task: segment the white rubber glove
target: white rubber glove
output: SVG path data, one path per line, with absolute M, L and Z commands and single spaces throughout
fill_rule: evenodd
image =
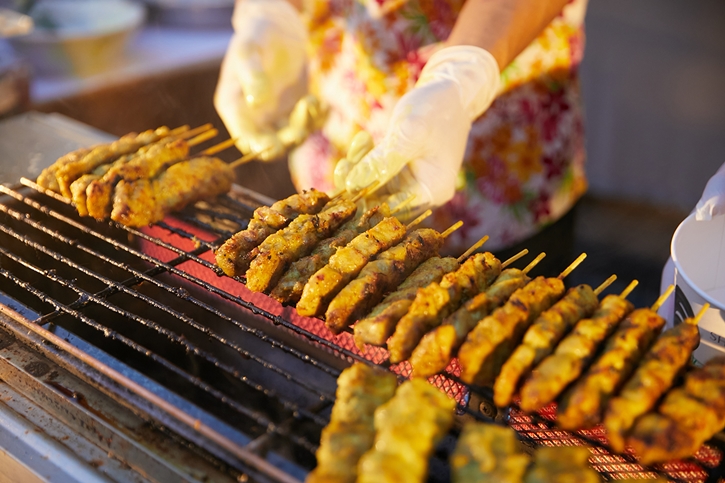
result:
M 695 208 L 695 218 L 698 220 L 710 220 L 714 216 L 725 214 L 725 163 L 718 170 L 710 179 L 707 184 L 700 199 Z
M 392 114 L 388 130 L 384 138 L 367 156 L 350 168 L 345 180 L 345 189 L 357 191 L 377 180 L 382 184 L 389 183 L 387 190 L 405 198 L 413 194 L 418 205 L 439 206 L 450 200 L 454 195 L 457 177 L 462 162 L 471 125 L 491 104 L 498 92 L 500 72 L 494 57 L 483 49 L 472 46 L 456 46 L 445 48 L 435 53 L 426 64 L 416 85 L 398 101 Z
M 296 102 L 305 95 L 307 89 L 305 73 L 307 32 L 299 14 L 286 0 L 244 0 L 237 3 L 232 20 L 235 31 L 221 66 L 220 77 L 214 97 L 214 105 L 231 136 L 237 140 L 237 146 L 243 153 L 260 152 L 262 161 L 276 159 L 284 153 L 284 147 L 277 135 L 278 129 L 282 127 Z

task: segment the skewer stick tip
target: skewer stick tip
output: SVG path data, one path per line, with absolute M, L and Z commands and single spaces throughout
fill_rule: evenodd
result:
M 531 262 L 521 271 L 525 274 L 526 274 L 545 258 L 546 254 L 545 252 L 542 252 Z
M 665 291 L 662 295 L 659 296 L 659 297 L 651 307 L 651 310 L 655 312 L 659 309 L 662 304 L 667 300 L 674 290 L 674 285 L 670 285 Z
M 229 163 L 229 167 L 232 169 L 236 168 L 242 165 L 247 163 L 258 159 L 261 155 L 270 150 L 275 146 L 270 146 L 261 151 L 248 153 L 236 160 Z
M 173 136 L 177 136 L 186 132 L 190 129 L 190 125 L 183 125 L 173 129 L 169 132 L 169 135 Z
M 597 295 L 597 296 L 608 287 L 615 281 L 618 277 L 614 274 L 609 277 L 597 287 L 594 291 L 595 295 Z
M 629 295 L 637 286 L 639 283 L 637 279 L 631 281 L 627 287 L 620 293 L 619 297 L 623 299 L 626 299 Z
M 213 128 L 213 125 L 210 123 L 205 124 L 189 130 L 184 130 L 179 137 L 182 139 L 188 139 L 205 132 Z
M 427 218 L 432 214 L 432 210 L 429 209 L 412 221 L 407 225 L 406 226 L 406 231 L 411 230 L 409 229 L 419 224 Z
M 567 277 L 572 271 L 578 267 L 587 256 L 586 253 L 582 253 L 565 269 L 561 273 L 558 278 L 562 279 Z
M 501 264 L 502 268 L 506 268 L 507 267 L 524 256 L 529 253 L 529 249 L 523 249 L 523 250 L 513 256 L 505 261 Z
M 376 180 L 361 190 L 352 197 L 350 201 L 354 203 L 374 192 L 380 185 L 380 181 Z
M 710 307 L 710 303 L 705 303 L 694 317 L 686 319 L 686 323 L 691 324 L 696 326 L 700 323 L 699 322 L 706 312 Z
M 463 225 L 463 221 L 459 221 L 455 223 L 450 227 L 440 234 L 444 238 L 446 238 L 451 234 L 457 230 Z
M 231 138 L 227 140 L 210 147 L 200 152 L 200 155 L 205 156 L 211 156 L 231 147 L 235 145 L 237 139 Z
M 489 237 L 490 236 L 486 235 L 480 239 L 460 256 L 457 260 L 460 264 L 467 258 L 471 255 L 479 248 L 488 241 Z
M 398 213 L 412 203 L 416 196 L 414 193 L 397 205 L 390 213 L 391 216 L 396 214 L 397 213 Z
M 202 143 L 208 140 L 213 138 L 218 135 L 218 130 L 214 128 L 198 135 L 191 139 L 187 142 L 189 146 L 194 146 Z

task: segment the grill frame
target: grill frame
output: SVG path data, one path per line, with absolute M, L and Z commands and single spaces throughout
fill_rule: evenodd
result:
M 0 275 L 55 308 L 36 320 L 0 302 L 0 313 L 5 315 L 4 325 L 62 367 L 175 433 L 254 480 L 265 481 L 300 481 L 262 457 L 265 447 L 282 437 L 312 453 L 316 444 L 290 433 L 289 427 L 302 420 L 310 421 L 321 427 L 326 423 L 326 413 L 334 399 L 334 393 L 317 388 L 306 380 L 293 381 L 303 389 L 319 397 L 317 406 L 305 407 L 243 375 L 246 386 L 276 400 L 291 416 L 282 421 L 255 420 L 266 425 L 266 432 L 243 445 L 229 435 L 238 430 L 222 423 L 215 426 L 189 415 L 197 409 L 194 404 L 178 407 L 124 374 L 106 361 L 88 354 L 52 331 L 56 321 L 65 315 L 83 320 L 88 307 L 97 306 L 138 323 L 168 338 L 175 335 L 152 319 L 136 316 L 107 301 L 121 294 L 148 304 L 157 310 L 176 319 L 290 381 L 294 375 L 244 348 L 237 347 L 202 323 L 173 308 L 170 303 L 159 303 L 135 287 L 147 285 L 184 301 L 270 346 L 312 367 L 327 377 L 335 378 L 345 366 L 356 361 L 388 367 L 404 379 L 411 373 L 407 362 L 390 367 L 385 350 L 373 349 L 363 354 L 314 328 L 306 328 L 290 317 L 291 309 L 274 312 L 180 268 L 190 262 L 219 276 L 220 269 L 203 257 L 236 231 L 244 228 L 253 209 L 267 201 L 237 187 L 216 204 L 201 203 L 173 218 L 181 223 L 165 220 L 154 227 L 195 247 L 186 249 L 141 230 L 79 218 L 66 200 L 23 178 L 20 184 L 0 187 L 0 220 L 9 220 L 54 241 L 54 245 L 47 247 L 0 222 L 0 236 L 12 237 L 37 253 L 70 267 L 106 287 L 97 292 L 92 292 L 50 270 L 44 270 L 0 245 Z M 551 418 L 518 414 L 515 407 L 504 416 L 479 409 L 492 409 L 490 391 L 480 388 L 468 388 L 457 378 L 455 365 L 446 376 L 435 376 L 433 382 L 459 401 L 458 428 L 467 419 L 490 420 L 519 427 L 532 426 L 532 431 L 518 430 L 522 440 L 532 444 L 590 444 L 598 452 L 607 453 L 602 441 L 584 434 L 561 438 L 542 439 L 539 433 L 555 434 Z M 1 266 L 9 261 L 78 295 L 71 303 L 61 303 Z M 71 238 L 70 233 L 57 232 L 43 224 L 45 218 L 109 245 L 123 254 L 151 267 L 142 271 Z M 132 276 L 120 281 L 98 273 L 58 253 L 55 244 L 77 250 Z M 613 465 L 626 465 L 628 476 L 642 475 L 644 470 L 631 455 L 606 457 L 598 467 L 605 477 L 617 479 L 626 472 L 607 469 Z M 675 481 L 717 481 L 723 474 L 723 460 L 721 456 L 719 465 L 706 469 L 698 480 L 678 478 L 678 468 L 662 466 L 648 469 L 650 474 L 666 475 Z M 232 375 L 239 372 L 187 339 L 176 337 L 175 342 L 206 362 Z M 170 259 L 161 261 L 133 246 L 108 235 L 104 231 L 127 234 L 168 252 Z M 237 320 L 222 309 L 210 305 L 199 297 L 199 293 L 210 295 L 263 321 L 261 325 Z M 455 438 L 455 429 L 434 458 L 433 480 L 446 481 L 446 458 Z M 188 228 L 215 234 L 214 240 L 201 239 Z M 203 380 L 195 382 L 222 400 L 225 394 L 216 392 Z M 183 281 L 182 287 L 175 288 L 165 281 L 166 276 Z M 110 337 L 124 337 L 111 330 L 95 327 Z M 144 347 L 130 340 L 127 345 L 140 352 Z M 150 351 L 152 360 L 158 351 Z M 245 409 L 233 407 L 244 414 Z

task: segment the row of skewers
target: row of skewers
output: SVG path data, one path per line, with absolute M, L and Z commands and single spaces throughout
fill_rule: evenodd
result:
M 527 251 L 503 262 L 487 252 L 473 254 L 485 238 L 459 258 L 437 256 L 444 239 L 457 225 L 443 233 L 415 226 L 421 219 L 404 226 L 384 204 L 357 215 L 354 198 L 334 197 L 312 190 L 257 210 L 247 229 L 231 237 L 216 253 L 217 263 L 229 275 L 244 276 L 249 289 L 267 293 L 282 303 L 293 304 L 303 316 L 324 316 L 327 327 L 335 334 L 352 328 L 356 344 L 362 351 L 367 344 L 388 347 L 391 364 L 410 360 L 414 378 L 425 378 L 444 371 L 456 355 L 464 383 L 493 387 L 496 406 L 506 407 L 516 400 L 525 412 L 534 412 L 555 401 L 559 401 L 557 421 L 563 429 L 578 430 L 604 423 L 614 452 L 623 452 L 626 446 L 634 447 L 644 464 L 691 455 L 702 443 L 725 426 L 725 405 L 689 386 L 699 384 L 720 395 L 721 366 L 715 361 L 703 372 L 688 372 L 684 388 L 672 389 L 690 361 L 691 353 L 700 341 L 695 317 L 659 335 L 665 323 L 656 310 L 671 292 L 665 294 L 651 307 L 636 310 L 626 298 L 636 285 L 634 280 L 620 295 L 608 295 L 600 302 L 598 296 L 616 277 L 611 277 L 595 289 L 585 284 L 566 290 L 564 280 L 585 257 L 584 253 L 557 277 L 528 277 L 543 253 L 523 269 L 507 268 Z M 704 406 L 688 420 L 669 403 L 671 399 Z
M 438 389 L 422 379 L 409 380 L 398 386 L 396 377 L 391 372 L 357 363 L 341 372 L 329 425 L 323 429 L 319 448 L 316 454 L 318 466 L 308 475 L 307 483 L 335 482 L 340 483 L 422 482 L 426 480 L 429 459 L 437 445 L 453 424 L 455 403 Z M 454 483 L 493 482 L 528 483 L 570 481 L 585 483 L 601 481 L 598 474 L 588 466 L 589 449 L 583 447 L 539 448 L 533 459 L 523 452 L 521 445 L 512 429 L 491 424 L 469 423 L 464 426 L 450 459 L 451 479 Z

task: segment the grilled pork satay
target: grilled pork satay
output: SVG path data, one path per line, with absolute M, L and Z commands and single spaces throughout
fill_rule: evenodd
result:
M 127 226 L 140 227 L 162 220 L 167 213 L 178 210 L 198 200 L 211 198 L 227 192 L 231 187 L 234 177 L 234 173 L 225 162 L 213 157 L 199 157 L 173 165 L 154 179 L 142 179 L 132 182 L 121 181 L 116 187 L 111 218 Z
M 42 170 L 36 181 L 38 185 L 44 188 L 60 193 L 60 188 L 56 176 L 59 169 L 68 164 L 77 162 L 92 150 L 92 148 L 80 148 L 61 157 L 48 167 Z
M 640 417 L 635 424 L 627 440 L 627 444 L 633 448 L 643 464 L 651 464 L 689 456 L 695 453 L 704 442 L 723 429 L 725 425 L 725 357 L 720 356 L 710 360 L 701 368 L 694 369 L 686 375 L 684 385 L 669 392 L 657 410 Z
M 96 179 L 92 179 L 85 190 L 87 213 L 99 221 L 108 218 L 112 212 L 113 191 L 115 187 L 122 179 L 129 182 L 144 178 L 154 178 L 165 168 L 188 157 L 190 143 L 182 139 L 166 138 L 156 143 L 143 147 L 135 154 L 122 157 L 111 164 L 106 173 Z
M 94 169 L 92 173 L 86 174 L 75 180 L 70 186 L 71 194 L 71 198 L 80 216 L 88 216 L 86 189 L 93 181 L 101 178 L 110 168 L 112 164 L 105 164 Z
M 428 460 L 440 439 L 446 434 L 453 422 L 455 401 L 424 380 L 410 380 L 403 383 L 398 389 L 394 397 L 375 411 L 374 420 L 376 432 L 373 447 L 363 455 L 358 464 L 358 483 L 393 483 L 424 482 L 428 472 Z
M 638 417 L 651 410 L 659 399 L 672 385 L 675 379 L 689 362 L 693 351 L 699 345 L 700 335 L 696 318 L 691 318 L 663 333 L 640 363 L 632 377 L 628 380 L 617 397 L 610 400 L 604 419 L 604 423 L 611 448 L 617 453 L 624 452 L 626 436 Z
M 553 482 L 562 483 L 597 483 L 602 481 L 598 473 L 590 467 L 588 463 L 590 452 L 586 447 L 570 447 L 542 447 L 535 451 L 533 464 L 523 479 L 523 483 L 549 483 Z
M 355 363 L 340 374 L 337 381 L 336 400 L 331 412 L 330 422 L 322 431 L 320 445 L 316 453 L 317 467 L 307 476 L 306 483 L 334 482 L 339 483 L 354 483 L 357 477 L 357 465 L 361 456 L 372 447 L 375 431 L 373 418 L 375 410 L 392 398 L 397 387 L 397 379 L 393 373 L 380 369 L 375 369 L 363 363 Z
M 379 254 L 376 260 L 367 264 L 357 277 L 340 291 L 330 303 L 326 312 L 326 325 L 333 333 L 339 333 L 358 319 L 369 312 L 371 308 L 381 301 L 385 293 L 394 290 L 419 265 L 426 260 L 436 255 L 443 243 L 445 235 L 431 229 L 419 229 L 410 233 L 397 245 Z
M 328 264 L 317 271 L 304 286 L 303 291 L 297 306 L 297 311 L 303 316 L 316 316 L 324 313 L 326 306 L 348 282 L 356 277 L 367 263 L 376 255 L 399 243 L 405 235 L 406 227 L 396 217 L 387 217 L 371 228 L 357 236 L 346 245 L 330 257 Z
M 537 411 L 556 399 L 567 386 L 578 378 L 594 358 L 598 348 L 612 332 L 624 317 L 633 310 L 633 305 L 625 299 L 638 283 L 635 279 L 620 295 L 608 295 L 601 302 L 591 318 L 579 321 L 570 334 L 561 341 L 554 353 L 543 360 L 524 383 L 520 391 L 520 408 L 527 412 Z
M 565 392 L 558 407 L 557 422 L 563 429 L 574 430 L 589 428 L 601 422 L 602 414 L 608 402 L 632 373 L 639 360 L 662 328 L 665 321 L 652 308 L 644 308 L 633 311 L 620 325 L 604 346 L 603 352 L 582 377 L 578 380 L 574 386 Z M 657 308 L 662 300 L 662 296 L 655 304 Z
M 516 290 L 524 286 L 530 281 L 527 274 L 546 255 L 542 253 L 523 270 L 515 269 L 505 269 L 488 289 L 465 303 L 462 307 L 445 319 L 441 325 L 425 335 L 413 352 L 410 359 L 414 377 L 428 377 L 443 371 L 448 365 L 455 355 L 468 334 L 477 324 L 480 320 L 487 316 L 496 308 L 505 303 Z M 516 260 L 518 256 L 503 263 L 502 267 Z
M 256 248 L 269 236 L 278 230 L 266 222 L 277 223 L 279 219 L 273 222 L 271 217 L 275 217 L 274 212 L 290 221 L 301 214 L 317 214 L 330 199 L 324 192 L 311 189 L 276 202 L 267 209 L 258 208 L 246 229 L 237 233 L 227 240 L 215 253 L 217 265 L 229 276 L 242 276 L 249 267 L 249 263 L 257 254 Z
M 383 204 L 369 209 L 361 216 L 348 221 L 332 236 L 320 242 L 310 254 L 294 262 L 281 278 L 269 295 L 281 303 L 296 303 L 300 299 L 305 285 L 313 274 L 326 265 L 337 250 L 346 246 L 354 237 L 376 225 L 391 213 L 387 205 Z
M 569 290 L 565 296 L 550 308 L 541 314 L 525 333 L 521 343 L 515 350 L 503 366 L 494 384 L 494 403 L 499 407 L 505 407 L 509 405 L 523 378 L 545 357 L 552 353 L 558 343 L 566 333 L 581 319 L 592 315 L 598 304 L 598 294 L 615 280 L 617 276 L 612 276 L 603 284 L 594 291 L 590 286 L 582 284 Z
M 434 257 L 425 261 L 412 272 L 396 289 L 385 297 L 382 302 L 375 306 L 369 315 L 355 324 L 354 329 L 354 339 L 358 348 L 363 351 L 366 343 L 378 346 L 383 346 L 392 334 L 398 321 L 405 315 L 416 296 L 418 290 L 442 279 L 445 274 L 456 270 L 459 266 L 457 259 L 452 257 Z
M 467 259 L 456 271 L 445 275 L 439 283 L 434 283 L 419 290 L 407 314 L 401 318 L 392 337 L 388 342 L 391 363 L 398 363 L 408 359 L 420 340 L 426 333 L 440 324 L 442 320 L 458 308 L 464 302 L 487 288 L 501 272 L 501 262 L 490 252 L 476 254 Z
M 475 423 L 466 423 L 458 439 L 455 449 L 450 458 L 451 470 L 451 478 L 453 483 L 521 483 L 530 463 L 530 457 L 524 452 L 514 430 L 510 428 L 493 424 Z
M 155 142 L 171 133 L 167 127 L 161 127 L 155 130 L 150 130 L 137 134 L 133 133 L 128 134 L 109 144 L 103 144 L 93 148 L 81 158 L 75 161 L 67 163 L 57 169 L 56 178 L 62 195 L 68 198 L 72 197 L 70 186 L 72 182 L 82 175 L 90 172 L 99 166 L 110 162 L 121 156 L 135 152 L 141 147 Z
M 482 319 L 467 336 L 459 351 L 459 360 L 461 367 L 461 378 L 465 383 L 483 385 L 491 384 L 502 366 L 520 340 L 528 326 L 545 310 L 563 296 L 565 289 L 562 279 L 586 257 L 583 253 L 574 263 L 556 278 L 537 277 L 522 288 L 518 289 L 505 304 L 490 315 Z
M 329 236 L 344 223 L 355 215 L 357 205 L 351 201 L 344 200 L 315 215 L 302 215 L 296 218 L 288 226 L 268 237 L 259 247 L 259 253 L 252 261 L 246 273 L 247 288 L 256 292 L 266 292 L 272 289 L 291 263 L 310 253 L 321 240 Z

